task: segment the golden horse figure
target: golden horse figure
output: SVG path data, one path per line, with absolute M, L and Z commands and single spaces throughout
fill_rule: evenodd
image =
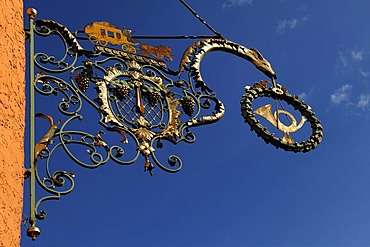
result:
M 169 61 L 173 61 L 172 56 L 173 56 L 172 51 L 169 47 L 160 45 L 161 46 L 153 46 L 145 44 L 142 44 L 140 47 L 141 55 L 145 56 L 149 56 L 151 55 L 155 57 L 155 58 L 159 60 L 163 60 L 165 58 Z

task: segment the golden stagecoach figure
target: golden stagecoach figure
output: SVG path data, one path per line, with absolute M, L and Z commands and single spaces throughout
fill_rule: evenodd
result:
M 122 49 L 123 51 L 135 54 L 137 49 L 133 46 L 139 45 L 139 42 L 132 42 L 131 30 L 125 28 L 122 30 L 111 24 L 107 22 L 103 21 L 101 22 L 95 22 L 86 26 L 84 30 L 87 35 L 89 36 L 89 40 L 94 44 L 98 44 L 104 46 L 105 46 L 109 43 L 113 45 L 122 45 Z

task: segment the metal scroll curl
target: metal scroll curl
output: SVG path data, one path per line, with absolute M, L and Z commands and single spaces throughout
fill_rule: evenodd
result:
M 188 71 L 190 76 L 194 82 L 194 88 L 200 88 L 200 91 L 208 96 L 215 95 L 202 78 L 200 67 L 203 57 L 208 53 L 214 51 L 221 51 L 230 53 L 243 58 L 250 62 L 258 69 L 270 78 L 276 78 L 276 75 L 269 62 L 255 49 L 250 49 L 229 40 L 212 38 L 210 39 L 205 39 L 194 43 L 187 48 L 184 53 L 181 60 L 178 73 L 183 73 L 184 71 Z M 225 110 L 223 103 L 217 99 L 216 102 L 215 111 L 210 115 L 205 116 L 201 118 L 188 120 L 187 124 L 189 127 L 193 127 L 201 125 L 214 123 L 223 117 Z

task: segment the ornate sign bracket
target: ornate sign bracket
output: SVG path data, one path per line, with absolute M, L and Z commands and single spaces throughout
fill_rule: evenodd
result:
M 40 230 L 36 225 L 36 221 L 45 219 L 46 215 L 45 211 L 39 209 L 43 201 L 59 199 L 73 190 L 75 172 L 51 169 L 51 162 L 60 149 L 75 163 L 86 168 L 95 169 L 111 161 L 121 165 L 129 165 L 142 158 L 144 171 L 151 175 L 156 167 L 171 173 L 178 172 L 182 166 L 182 161 L 178 156 L 170 155 L 164 163 L 157 155 L 167 142 L 174 145 L 181 142 L 192 143 L 197 139 L 190 129 L 195 127 L 214 123 L 223 117 L 225 110 L 223 104 L 202 77 L 200 67 L 203 57 L 213 51 L 224 51 L 240 57 L 251 63 L 268 78 L 245 88 L 245 92 L 241 100 L 241 114 L 247 124 L 267 143 L 286 151 L 307 152 L 315 148 L 322 140 L 323 130 L 320 122 L 311 108 L 276 82 L 276 75 L 270 64 L 256 49 L 248 48 L 224 38 L 204 21 L 184 1 L 180 0 L 194 15 L 216 35 L 212 36 L 132 36 L 131 31 L 125 28 L 122 30 L 107 22 L 101 21 L 86 25 L 84 29 L 71 32 L 63 25 L 51 20 L 36 20 L 36 10 L 28 9 L 30 27 L 27 31 L 29 42 L 29 129 L 30 165 L 26 174 L 30 181 L 30 210 L 28 236 L 34 240 L 40 235 Z M 139 39 L 164 39 L 173 38 L 199 39 L 184 50 L 178 69 L 173 70 L 167 67 L 167 63 L 172 61 L 172 50 L 166 46 L 153 46 L 139 42 Z M 62 41 L 64 53 L 59 60 L 45 52 L 35 52 L 35 36 L 40 39 L 56 37 Z M 51 112 L 35 113 L 35 93 L 56 102 L 57 111 Z M 93 134 L 77 123 L 96 114 L 100 128 Z M 295 142 L 291 134 L 299 131 L 307 121 L 310 125 L 310 132 L 306 141 Z M 49 125 L 39 132 L 44 133 L 38 142 L 35 142 L 35 118 Z M 276 105 L 275 112 L 271 103 L 260 106 L 254 105 L 259 99 L 270 100 Z M 36 199 L 36 184 L 49 195 Z M 298 125 L 294 114 L 284 107 L 284 102 L 302 117 Z M 282 132 L 280 136 L 271 132 L 265 125 Z M 112 138 L 108 138 L 108 134 L 119 142 L 111 143 Z M 88 115 L 84 111 L 84 107 L 90 107 Z M 287 120 L 283 120 L 279 115 L 285 115 Z

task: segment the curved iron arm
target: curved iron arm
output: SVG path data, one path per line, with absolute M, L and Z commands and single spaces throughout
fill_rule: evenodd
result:
M 269 77 L 273 79 L 277 78 L 276 74 L 272 68 L 270 63 L 255 49 L 250 49 L 229 40 L 211 38 L 198 41 L 188 47 L 183 54 L 179 67 L 178 75 L 187 70 L 195 82 L 195 86 L 208 94 L 212 92 L 212 91 L 204 81 L 201 74 L 200 65 L 203 58 L 206 54 L 215 51 L 220 51 L 227 52 L 245 59 L 250 62 L 259 70 Z M 216 102 L 215 112 L 211 115 L 196 119 L 192 119 L 187 122 L 187 126 L 190 127 L 214 123 L 223 117 L 225 110 L 223 103 L 218 99 Z

